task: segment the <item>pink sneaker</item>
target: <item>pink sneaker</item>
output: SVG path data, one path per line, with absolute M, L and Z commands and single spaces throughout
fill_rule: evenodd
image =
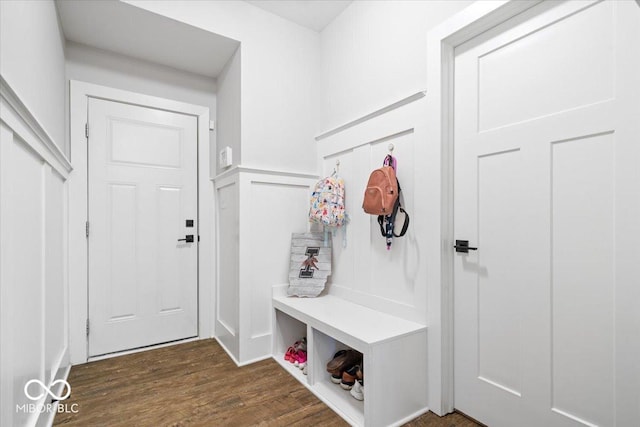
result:
M 294 365 L 300 368 L 300 369 L 304 369 L 306 365 L 307 361 L 307 354 L 305 350 L 298 350 L 295 354 L 295 360 Z
M 289 362 L 292 363 L 296 362 L 295 361 L 295 356 L 296 352 L 293 347 L 289 347 L 285 353 L 284 355 L 284 359 Z

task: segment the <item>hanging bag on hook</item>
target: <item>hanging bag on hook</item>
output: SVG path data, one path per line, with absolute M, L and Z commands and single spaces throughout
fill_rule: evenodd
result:
M 325 247 L 328 246 L 328 231 L 334 232 L 338 228 L 346 226 L 348 219 L 345 209 L 345 187 L 344 180 L 337 173 L 337 169 L 331 175 L 318 181 L 315 186 L 310 199 L 310 203 L 309 218 L 310 222 L 319 224 L 323 226 Z M 343 246 L 346 246 L 346 232 L 343 236 Z
M 384 166 L 371 172 L 366 188 L 362 207 L 366 213 L 374 215 L 391 215 L 399 195 L 399 184 L 396 176 L 395 169 L 392 165 L 392 156 L 388 155 L 385 159 Z
M 396 175 L 396 160 L 392 155 L 387 155 L 381 168 L 374 170 L 371 174 L 365 192 L 363 203 L 363 208 L 365 212 L 373 215 L 378 215 L 377 220 L 379 224 L 382 236 L 386 238 L 387 249 L 390 250 L 393 237 L 401 237 L 406 234 L 409 224 L 409 216 L 402 207 L 400 199 L 401 188 Z M 398 211 L 402 212 L 405 217 L 403 225 L 399 234 L 394 232 L 395 222 Z

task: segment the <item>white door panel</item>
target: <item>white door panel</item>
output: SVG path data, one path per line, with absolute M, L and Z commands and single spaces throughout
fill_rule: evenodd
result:
M 89 99 L 89 127 L 91 131 L 89 142 L 89 313 L 90 319 L 89 354 L 93 356 L 197 336 L 197 121 L 195 117 L 97 99 Z M 194 234 L 194 243 L 178 242 L 187 234 Z M 194 219 L 194 227 L 186 228 L 186 219 Z
M 454 220 L 455 238 L 468 240 L 479 250 L 455 255 L 454 326 L 455 407 L 491 426 L 632 426 L 640 417 L 640 370 L 630 362 L 640 358 L 639 335 L 629 341 L 631 329 L 640 334 L 640 310 L 632 310 L 620 296 L 640 298 L 637 265 L 632 269 L 628 253 L 640 254 L 631 242 L 640 240 L 640 229 L 627 212 L 640 213 L 640 189 L 637 170 L 640 163 L 640 145 L 638 141 L 640 50 L 640 7 L 634 2 L 544 2 L 455 49 L 455 171 Z M 635 186 L 628 184 L 635 177 Z

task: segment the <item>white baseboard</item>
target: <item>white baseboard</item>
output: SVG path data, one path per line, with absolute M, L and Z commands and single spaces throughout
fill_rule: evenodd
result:
M 272 354 L 268 354 L 263 356 L 262 356 L 243 362 L 238 365 L 240 367 L 249 365 L 255 363 L 265 360 L 273 358 L 273 356 Z
M 426 413 L 430 410 L 428 407 L 424 407 L 424 408 L 404 418 L 396 423 L 390 425 L 392 426 L 389 427 L 397 427 L 405 424 L 412 420 L 413 420 Z

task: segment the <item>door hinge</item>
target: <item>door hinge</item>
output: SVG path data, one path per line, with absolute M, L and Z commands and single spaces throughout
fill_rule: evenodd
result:
M 86 221 L 85 226 L 85 231 L 87 239 L 89 237 L 89 233 L 90 227 L 89 221 Z
M 85 125 L 85 135 L 88 140 L 89 137 L 89 127 L 87 122 Z
M 86 321 L 86 334 L 87 338 L 89 336 L 90 328 L 90 322 L 88 318 Z

